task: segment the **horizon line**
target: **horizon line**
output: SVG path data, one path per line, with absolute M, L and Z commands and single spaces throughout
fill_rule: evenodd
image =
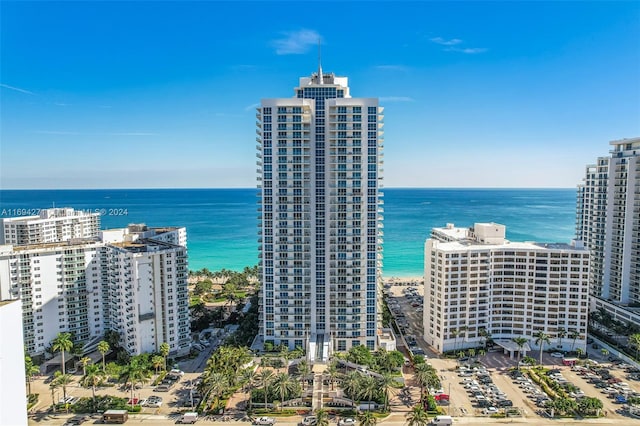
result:
M 262 188 L 244 187 L 124 187 L 110 188 L 107 187 L 103 188 L 0 188 L 0 191 L 80 191 L 85 190 L 89 191 L 110 190 L 259 190 Z M 400 186 L 378 188 L 383 192 L 387 189 L 437 189 L 460 190 L 478 189 L 481 190 L 511 190 L 515 189 L 520 190 L 560 190 L 577 189 L 577 187 L 493 187 L 489 186 L 485 187 L 422 187 Z

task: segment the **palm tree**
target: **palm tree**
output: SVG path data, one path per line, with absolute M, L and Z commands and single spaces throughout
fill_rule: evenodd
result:
M 349 395 L 352 402 L 352 407 L 355 407 L 355 401 L 357 397 L 358 393 L 360 389 L 360 383 L 362 376 L 357 370 L 353 370 L 345 375 L 342 380 L 342 384 L 341 386 L 345 394 Z
M 73 343 L 71 339 L 71 334 L 67 332 L 60 332 L 57 336 L 52 342 L 52 351 L 61 351 L 62 361 L 62 375 L 66 374 L 65 357 L 65 352 L 70 351 L 73 347 Z
M 338 376 L 337 362 L 333 361 L 328 365 L 326 372 L 329 380 L 331 384 L 331 390 L 334 390 L 334 384 Z
M 83 369 L 83 377 L 86 373 L 86 366 L 92 361 L 90 357 L 83 357 L 79 362 Z
M 478 334 L 481 338 L 482 336 L 483 345 L 483 349 L 486 351 L 488 340 L 490 339 L 491 335 L 486 329 L 486 328 L 482 327 L 478 332 Z
M 156 374 L 158 374 L 160 368 L 161 368 L 165 365 L 164 362 L 164 358 L 160 355 L 153 355 L 151 359 L 151 363 L 153 367 L 155 370 Z
M 524 346 L 527 342 L 528 341 L 526 338 L 522 337 L 515 337 L 517 338 L 512 338 L 512 340 L 518 347 L 518 364 L 517 369 L 519 370 L 520 365 L 519 365 L 522 354 L 522 350 Z
M 377 380 L 378 387 L 384 394 L 384 411 L 387 411 L 389 407 L 389 403 L 390 395 L 393 392 L 397 389 L 397 382 L 394 377 L 388 373 L 384 373 L 382 377 Z
M 133 407 L 133 402 L 135 385 L 139 383 L 143 383 L 148 377 L 147 373 L 143 365 L 142 366 L 137 358 L 133 358 L 130 363 L 125 366 L 121 372 L 120 377 L 120 381 L 124 382 L 125 386 L 130 383 L 131 395 L 131 401 Z
M 28 388 L 28 393 L 30 396 L 31 392 L 31 384 L 33 375 L 38 374 L 40 371 L 39 367 L 33 364 L 33 360 L 30 356 L 26 355 L 25 358 L 25 377 L 27 382 Z
M 579 359 L 583 354 L 584 352 L 585 351 L 581 348 L 577 348 L 575 351 L 578 356 Z
M 327 410 L 320 408 L 315 411 L 316 421 L 316 425 L 319 426 L 329 426 L 329 418 Z
M 69 374 L 62 374 L 58 371 L 56 371 L 54 375 L 54 380 L 63 390 L 63 397 L 65 400 L 67 396 L 66 393 L 66 386 L 73 382 L 73 377 Z
M 572 338 L 572 345 L 571 350 L 574 351 L 576 341 L 579 336 L 580 338 L 580 334 L 577 331 L 573 330 L 568 333 L 568 336 L 571 340 Z
M 628 339 L 630 346 L 634 347 L 636 351 L 635 357 L 637 360 L 640 349 L 640 333 L 636 333 L 629 336 Z
M 287 373 L 279 373 L 274 377 L 273 384 L 273 390 L 279 394 L 280 398 L 280 402 L 283 403 L 288 394 L 293 391 L 295 387 L 295 383 L 291 379 Z
M 372 411 L 369 410 L 358 413 L 357 417 L 359 422 L 361 426 L 375 426 L 377 423 L 377 419 Z
M 54 413 L 56 410 L 56 404 L 57 404 L 55 400 L 55 391 L 59 386 L 59 385 L 54 379 L 49 385 L 51 391 L 51 395 L 53 408 Z
M 252 400 L 251 396 L 254 384 L 256 380 L 257 374 L 253 368 L 247 368 L 242 371 L 241 375 L 241 379 L 243 383 L 243 390 L 248 393 L 249 396 L 247 404 L 248 404 L 247 409 L 247 413 L 251 415 L 252 409 Z
M 601 349 L 601 354 L 603 358 L 607 357 L 609 354 L 610 353 L 608 349 L 604 348 Z
M 454 344 L 453 351 L 455 352 L 457 348 L 457 339 L 460 333 L 458 329 L 452 329 L 450 333 L 453 338 L 454 338 Z
M 539 346 L 539 364 L 542 365 L 542 355 L 544 347 L 544 344 L 549 344 L 550 342 L 550 338 L 548 334 L 541 330 L 540 330 L 535 333 L 531 336 L 535 338 L 535 344 Z
M 428 414 L 424 408 L 423 404 L 419 403 L 414 406 L 411 411 L 404 416 L 407 418 L 407 426 L 426 426 L 429 422 Z
M 558 327 L 556 335 L 557 333 L 558 343 L 562 350 L 563 349 L 562 344 L 562 339 L 567 336 L 567 333 L 565 329 L 563 328 L 559 328 Z
M 96 397 L 95 392 L 96 388 L 101 382 L 105 374 L 96 364 L 89 364 L 84 367 L 84 374 L 82 378 L 80 383 L 82 386 L 91 388 L 92 392 L 93 406 L 93 412 L 96 412 Z
M 214 402 L 212 405 L 214 409 L 218 409 L 218 405 L 221 397 L 224 393 L 229 387 L 229 384 L 227 379 L 223 374 L 219 373 L 214 373 L 205 378 L 204 383 L 205 387 L 214 398 Z
M 371 376 L 367 375 L 362 378 L 360 382 L 360 386 L 359 395 L 365 400 L 371 402 L 380 390 L 378 386 L 378 381 Z M 369 409 L 371 409 L 370 404 L 369 405 Z
M 164 366 L 165 372 L 167 369 L 167 357 L 170 351 L 170 347 L 168 343 L 164 342 L 159 346 L 159 351 L 160 355 L 164 358 Z
M 269 369 L 264 369 L 259 373 L 257 375 L 256 380 L 258 384 L 258 387 L 262 388 L 264 393 L 264 408 L 267 408 L 268 399 L 269 387 L 273 381 L 275 376 L 273 370 Z
M 304 390 L 306 385 L 307 379 L 307 378 L 311 372 L 311 368 L 307 362 L 303 360 L 304 361 L 300 361 L 297 365 L 297 372 L 300 382 L 301 380 L 302 389 Z
M 98 343 L 97 348 L 100 353 L 101 353 L 102 357 L 102 361 L 103 371 L 105 371 L 105 354 L 110 350 L 110 346 L 108 342 L 104 340 Z

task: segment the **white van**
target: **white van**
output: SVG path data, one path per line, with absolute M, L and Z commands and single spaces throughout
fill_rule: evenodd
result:
M 183 414 L 181 420 L 180 418 L 180 423 L 183 424 L 191 424 L 195 423 L 198 419 L 198 413 L 194 412 L 187 412 Z
M 431 421 L 430 425 L 437 426 L 451 426 L 453 423 L 453 419 L 451 416 L 443 415 L 438 415 Z

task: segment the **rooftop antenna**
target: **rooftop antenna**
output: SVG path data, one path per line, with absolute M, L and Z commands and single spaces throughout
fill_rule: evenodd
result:
M 323 84 L 323 76 L 321 62 L 321 40 L 319 36 L 318 38 L 318 74 L 319 84 Z

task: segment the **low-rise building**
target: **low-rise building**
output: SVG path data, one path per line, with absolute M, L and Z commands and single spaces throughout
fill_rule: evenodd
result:
M 169 343 L 171 353 L 183 354 L 189 351 L 190 322 L 188 306 L 186 233 L 184 228 L 149 228 L 143 225 L 133 225 L 126 228 L 102 231 L 98 238 L 73 239 L 59 242 L 22 245 L 0 245 L 0 298 L 21 300 L 24 341 L 27 352 L 33 356 L 44 354 L 53 339 L 61 332 L 71 332 L 73 341 L 93 345 L 109 330 L 117 331 L 121 337 L 121 345 L 131 354 L 156 351 L 163 342 Z M 182 242 L 186 245 L 179 245 L 169 241 Z

